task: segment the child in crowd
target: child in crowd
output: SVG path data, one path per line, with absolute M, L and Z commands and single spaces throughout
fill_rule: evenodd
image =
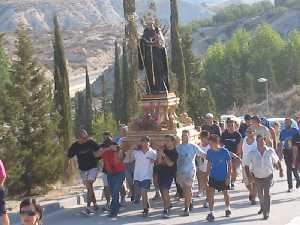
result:
M 225 216 L 228 217 L 231 215 L 230 204 L 230 198 L 228 193 L 230 182 L 230 173 L 232 165 L 231 156 L 228 150 L 220 146 L 220 138 L 216 135 L 211 135 L 209 139 L 209 143 L 211 147 L 207 152 L 207 161 L 208 159 L 207 171 L 209 175 L 209 187 L 207 193 L 209 204 L 210 213 L 208 214 L 207 219 L 209 222 L 213 222 L 215 218 L 214 213 L 214 198 L 215 190 L 222 191 L 224 195 L 224 198 L 226 207 Z

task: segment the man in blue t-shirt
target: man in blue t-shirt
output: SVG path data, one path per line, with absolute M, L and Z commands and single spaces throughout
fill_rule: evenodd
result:
M 291 192 L 293 188 L 293 180 L 292 173 L 293 173 L 296 180 L 296 188 L 300 188 L 300 180 L 299 175 L 297 169 L 295 165 L 293 165 L 293 161 L 296 161 L 295 156 L 296 158 L 297 153 L 293 152 L 293 146 L 292 141 L 294 137 L 298 134 L 298 130 L 297 129 L 292 127 L 292 122 L 290 118 L 286 118 L 285 121 L 285 129 L 284 129 L 280 132 L 280 136 L 279 138 L 280 142 L 278 148 L 281 154 L 283 154 L 286 165 L 287 172 L 288 192 Z
M 228 217 L 231 215 L 229 194 L 228 193 L 230 181 L 230 173 L 232 165 L 230 152 L 227 149 L 220 147 L 220 138 L 216 135 L 211 135 L 209 141 L 211 148 L 207 153 L 208 166 L 209 182 L 209 187 L 207 193 L 209 204 L 210 212 L 207 217 L 207 220 L 210 222 L 214 221 L 214 196 L 215 190 L 222 191 L 224 195 L 224 198 L 226 207 L 225 216 Z

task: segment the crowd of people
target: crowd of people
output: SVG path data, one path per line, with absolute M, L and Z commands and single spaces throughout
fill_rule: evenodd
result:
M 290 117 L 285 117 L 283 129 L 277 122 L 270 125 L 267 120 L 256 116 L 245 115 L 242 124 L 233 119 L 228 119 L 223 126 L 214 120 L 214 116 L 210 113 L 206 115 L 207 122 L 199 130 L 199 138 L 196 143 L 187 129 L 182 132 L 181 143 L 176 136 L 166 135 L 161 146 L 156 149 L 151 148 L 151 139 L 147 136 L 142 137 L 138 145 L 128 151 L 121 148 L 128 129 L 125 125 L 120 127 L 120 136 L 114 138 L 110 132 L 103 132 L 103 144 L 98 144 L 90 138 L 88 133 L 84 130 L 80 130 L 77 141 L 70 148 L 67 155 L 71 159 L 76 156 L 81 178 L 87 190 L 87 206 L 82 213 L 89 215 L 94 214 L 99 208 L 94 190 L 94 184 L 101 168 L 104 188 L 103 192 L 107 203 L 101 209 L 109 212 L 108 217 L 117 217 L 122 206 L 127 196 L 134 205 L 140 203 L 143 216 L 148 217 L 151 208 L 148 195 L 153 181 L 155 192 L 154 200 L 162 199 L 162 218 L 170 218 L 172 205 L 170 192 L 173 182 L 176 186 L 176 197 L 185 201 L 182 216 L 189 216 L 193 208 L 193 189 L 194 181 L 198 180 L 198 192 L 197 197 L 203 198 L 203 207 L 208 209 L 207 221 L 211 222 L 215 220 L 214 207 L 215 192 L 222 192 L 224 196 L 225 210 L 225 216 L 230 217 L 232 212 L 230 206 L 230 190 L 235 189 L 235 184 L 241 167 L 242 180 L 249 192 L 249 203 L 255 205 L 259 203 L 260 207 L 258 214 L 262 214 L 264 220 L 268 220 L 270 213 L 270 189 L 273 183 L 275 170 L 279 170 L 279 176 L 283 177 L 283 168 L 281 162 L 285 162 L 288 192 L 293 191 L 293 176 L 296 181 L 296 188 L 300 188 L 300 179 L 298 174 L 300 143 L 300 131 L 292 125 L 292 121 Z M 21 221 L 25 225 L 39 224 L 42 218 L 42 212 L 41 208 L 34 199 L 25 199 L 20 206 Z M 4 165 L 0 161 L 0 208 L 3 224 L 8 225 L 9 221 L 5 208 L 4 193 L 4 184 L 6 176 Z M 298 127 L 300 127 L 300 118 L 297 118 Z

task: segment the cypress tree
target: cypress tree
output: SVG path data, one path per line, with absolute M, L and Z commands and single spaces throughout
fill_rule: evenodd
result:
M 129 119 L 128 116 L 127 111 L 128 113 L 128 104 L 129 100 L 128 96 L 129 92 L 128 93 L 129 83 L 129 77 L 128 64 L 127 45 L 126 40 L 124 40 L 123 45 L 122 64 L 122 94 L 123 98 L 122 105 L 122 122 L 126 124 L 127 124 Z
M 122 106 L 122 90 L 121 77 L 120 58 L 119 47 L 117 41 L 115 41 L 115 58 L 114 77 L 114 85 L 113 104 L 113 111 L 114 117 L 116 121 L 121 121 L 122 119 L 122 115 L 123 111 Z
M 84 92 L 80 91 L 82 92 L 77 92 L 75 96 L 75 133 L 79 131 L 81 128 L 85 128 L 86 127 L 85 124 L 85 99 Z
M 9 72 L 10 66 L 9 59 L 4 50 L 2 46 L 3 36 L 5 35 L 1 34 L 0 35 L 0 89 L 2 89 L 6 83 L 7 84 L 9 81 Z
M 62 36 L 61 35 L 60 29 L 57 16 L 54 16 L 54 39 L 53 43 L 54 51 L 54 71 L 55 93 L 55 102 L 56 108 L 60 115 L 60 122 L 59 126 L 60 132 L 60 141 L 65 151 L 67 151 L 71 144 L 72 138 L 72 125 L 71 108 L 71 104 L 69 90 L 69 83 L 67 66 L 65 56 Z M 65 169 L 65 181 L 71 181 L 72 177 L 74 173 L 74 166 L 68 167 L 68 163 L 66 158 Z
M 45 191 L 49 185 L 55 183 L 63 170 L 63 164 L 64 156 L 62 150 L 56 141 L 56 117 L 52 112 L 52 100 L 51 87 L 45 77 L 45 75 L 33 60 L 33 54 L 32 45 L 27 36 L 26 31 L 22 28 L 17 31 L 16 56 L 12 66 L 11 79 L 11 85 L 9 85 L 7 93 L 9 100 L 13 105 L 5 121 L 9 135 L 2 140 L 4 144 L 5 148 L 1 156 L 5 161 L 10 177 L 8 181 L 8 185 L 10 193 L 32 194 L 35 187 L 42 187 Z
M 89 134 L 92 134 L 92 129 L 93 115 L 92 100 L 92 96 L 90 83 L 88 71 L 87 65 L 85 68 L 86 74 L 86 83 L 85 100 L 85 120 L 85 126 Z
M 107 97 L 105 85 L 105 78 L 104 73 L 101 77 L 101 81 L 100 83 L 101 87 L 100 88 L 101 92 L 102 106 L 102 114 L 104 115 L 104 119 L 106 119 L 108 111 L 107 113 Z
M 186 101 L 186 78 L 184 60 L 181 42 L 179 30 L 178 25 L 179 27 L 177 0 L 170 0 L 171 16 L 170 20 L 171 22 L 171 69 L 173 73 L 175 73 L 178 80 L 177 84 L 179 96 L 181 100 L 180 101 L 180 105 L 179 109 L 181 112 L 185 111 Z
M 123 0 L 124 10 L 128 11 L 124 14 L 128 17 L 124 19 L 126 19 L 128 26 L 128 57 L 129 75 L 128 80 L 129 78 L 128 95 L 128 106 L 127 111 L 128 117 L 132 118 L 136 114 L 137 110 L 139 94 L 138 93 L 138 37 L 136 24 L 135 17 L 135 0 Z

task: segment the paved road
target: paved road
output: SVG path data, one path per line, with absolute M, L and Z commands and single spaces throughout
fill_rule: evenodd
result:
M 238 182 L 237 186 L 235 191 L 231 191 L 232 205 L 231 204 L 233 214 L 231 218 L 224 218 L 224 209 L 222 195 L 217 194 L 216 208 L 215 211 L 217 217 L 215 222 L 210 224 L 223 224 L 264 225 L 300 225 L 300 190 L 296 190 L 291 193 L 286 193 L 287 185 L 285 180 L 282 180 L 278 179 L 275 183 L 272 189 L 272 201 L 271 216 L 268 221 L 261 220 L 261 216 L 256 215 L 259 208 L 258 206 L 250 206 L 247 200 L 247 193 L 242 183 Z M 181 217 L 182 208 L 183 202 L 173 201 L 174 207 L 172 210 L 172 217 L 169 219 L 161 219 L 161 202 L 152 202 L 152 210 L 149 218 L 144 218 L 140 215 L 141 211 L 137 205 L 131 205 L 129 202 L 121 211 L 121 215 L 116 219 L 107 218 L 106 213 L 100 212 L 90 217 L 85 217 L 80 214 L 82 207 L 76 207 L 67 209 L 63 209 L 50 215 L 46 215 L 44 222 L 45 225 L 82 225 L 89 224 L 94 225 L 121 224 L 144 225 L 175 224 L 192 224 L 206 223 L 205 219 L 207 214 L 207 210 L 201 207 L 203 199 L 196 198 L 195 203 L 195 208 L 189 217 Z M 154 196 L 152 192 L 150 196 Z

